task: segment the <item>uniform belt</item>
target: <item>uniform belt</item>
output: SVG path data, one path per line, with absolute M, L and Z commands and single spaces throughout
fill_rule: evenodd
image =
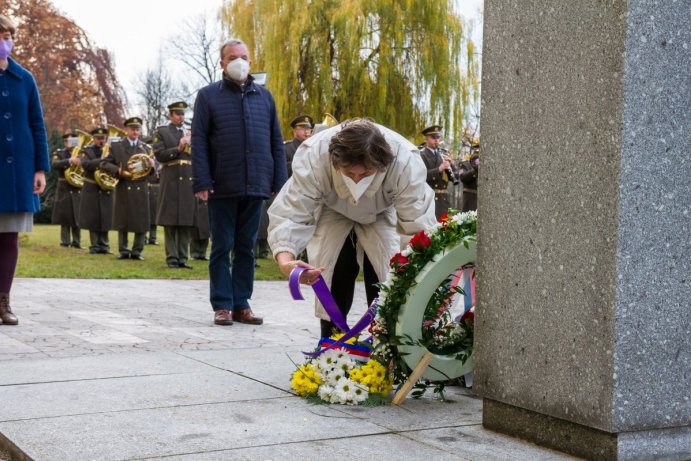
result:
M 465 188 L 464 187 L 463 192 L 477 193 L 477 190 L 475 189 L 471 189 Z
M 188 160 L 175 160 L 173 161 L 172 161 L 164 163 L 164 166 L 168 166 L 187 165 L 192 165 L 192 161 Z
M 58 181 L 63 181 L 63 182 L 67 180 L 64 178 L 60 178 L 59 176 Z
M 151 187 L 158 187 L 161 185 L 158 183 L 148 183 L 148 186 Z
M 445 189 L 434 189 L 435 194 L 446 194 L 449 192 Z
M 97 184 L 96 181 L 88 178 L 83 178 L 83 180 L 84 182 L 93 184 Z

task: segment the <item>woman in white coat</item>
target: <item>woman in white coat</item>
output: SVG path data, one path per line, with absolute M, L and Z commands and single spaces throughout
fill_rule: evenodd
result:
M 293 162 L 293 174 L 277 196 L 269 211 L 270 224 L 268 240 L 281 271 L 287 275 L 297 266 L 306 267 L 300 278 L 300 283 L 311 284 L 322 274 L 340 310 L 346 316 L 352 304 L 355 282 L 361 264 L 363 268 L 368 304 L 378 295 L 375 284 L 386 279 L 390 257 L 400 250 L 401 235 L 412 235 L 435 224 L 434 193 L 426 183 L 426 169 L 415 146 L 400 135 L 385 127 L 363 119 L 355 119 L 331 128 L 305 140 L 296 152 Z M 331 336 L 334 326 L 317 300 L 316 314 L 321 320 L 322 336 Z M 295 259 L 306 248 L 311 265 Z

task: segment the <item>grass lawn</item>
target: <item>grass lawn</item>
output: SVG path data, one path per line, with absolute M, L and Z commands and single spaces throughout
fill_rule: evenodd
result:
M 163 242 L 163 228 L 159 226 L 158 233 L 159 245 L 146 245 L 142 255 L 145 261 L 127 260 L 117 260 L 117 232 L 111 231 L 109 235 L 112 255 L 93 255 L 84 250 L 60 247 L 60 225 L 35 225 L 32 233 L 20 234 L 20 245 L 19 260 L 16 272 L 16 277 L 55 278 L 137 279 L 208 279 L 208 261 L 187 261 L 195 269 L 169 269 L 166 264 Z M 255 269 L 255 280 L 286 280 L 272 259 L 258 259 L 257 263 L 262 267 Z M 82 246 L 89 248 L 89 232 L 82 229 Z M 134 235 L 130 233 L 129 238 L 131 246 Z

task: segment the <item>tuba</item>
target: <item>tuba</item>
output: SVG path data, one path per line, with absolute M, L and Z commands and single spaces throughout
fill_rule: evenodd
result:
M 94 178 L 99 188 L 105 191 L 113 190 L 119 182 L 119 180 L 100 168 L 95 171 Z M 108 125 L 109 130 L 107 143 L 103 150 L 101 159 L 103 159 L 109 154 L 110 148 L 112 142 L 121 139 L 125 136 L 125 132 L 119 128 L 112 125 Z
M 70 164 L 70 166 L 66 169 L 64 174 L 66 182 L 73 187 L 81 189 L 84 185 L 84 170 L 82 166 Z M 82 148 L 90 143 L 92 139 L 91 135 L 80 130 L 77 130 L 78 138 L 78 144 L 72 150 L 71 158 L 80 157 Z

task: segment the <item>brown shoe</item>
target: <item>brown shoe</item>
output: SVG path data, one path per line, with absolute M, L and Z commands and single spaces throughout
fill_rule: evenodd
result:
M 9 294 L 5 293 L 0 293 L 0 319 L 2 322 L 2 324 L 9 325 L 17 325 L 18 321 L 17 317 L 12 313 L 9 303 Z
M 246 309 L 234 310 L 232 313 L 232 319 L 237 322 L 242 323 L 255 325 L 259 325 L 263 324 L 263 318 L 254 316 L 250 308 L 244 308 Z
M 224 309 L 220 309 L 215 311 L 214 318 L 214 324 L 219 325 L 232 325 L 233 321 L 231 318 L 231 314 L 229 310 Z

